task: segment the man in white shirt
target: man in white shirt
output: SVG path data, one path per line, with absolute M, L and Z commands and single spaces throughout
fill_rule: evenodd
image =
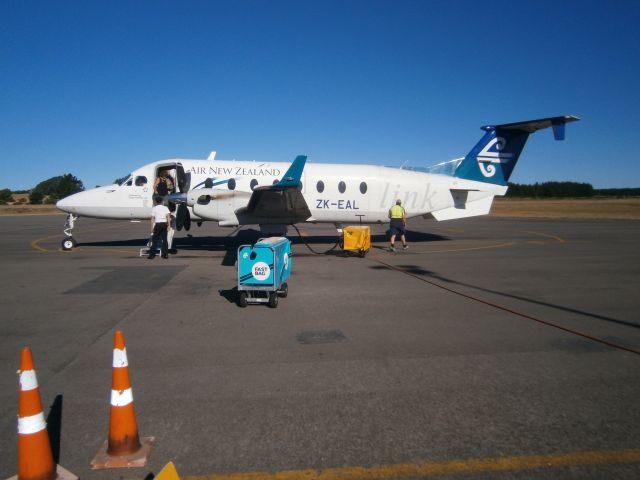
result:
M 149 251 L 148 259 L 153 259 L 156 255 L 158 240 L 162 237 L 162 246 L 161 248 L 162 258 L 167 259 L 168 257 L 168 240 L 167 238 L 168 226 L 171 220 L 171 215 L 169 209 L 163 205 L 163 198 L 158 196 L 154 200 L 155 204 L 151 212 L 151 218 L 152 242 Z

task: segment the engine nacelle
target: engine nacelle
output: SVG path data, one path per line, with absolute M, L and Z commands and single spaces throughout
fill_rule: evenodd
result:
M 193 208 L 193 213 L 203 220 L 218 221 L 221 225 L 228 226 L 234 226 L 239 224 L 235 211 L 240 208 L 245 206 L 250 198 L 251 194 L 247 192 L 238 192 L 206 188 L 188 191 L 187 196 L 187 204 Z

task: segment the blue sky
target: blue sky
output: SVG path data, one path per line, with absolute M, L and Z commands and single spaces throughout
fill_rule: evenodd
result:
M 537 132 L 530 139 L 510 180 L 520 183 L 560 180 L 587 182 L 597 187 L 640 187 L 640 166 L 636 157 L 640 115 L 640 2 L 634 1 L 328 1 L 56 1 L 2 0 L 0 39 L 0 188 L 26 189 L 51 176 L 73 173 L 88 187 L 106 184 L 143 164 L 165 158 L 205 158 L 212 149 L 223 159 L 291 160 L 298 154 L 307 154 L 313 162 L 426 166 L 465 155 L 481 136 L 480 126 L 566 114 L 580 115 L 582 121 L 568 126 L 566 142 L 554 142 L 550 131 Z

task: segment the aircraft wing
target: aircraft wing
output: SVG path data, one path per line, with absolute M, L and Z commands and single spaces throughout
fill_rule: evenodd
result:
M 312 215 L 301 192 L 302 187 L 301 176 L 308 157 L 301 155 L 294 160 L 282 179 L 273 185 L 269 186 L 256 187 L 253 192 L 246 206 L 239 209 L 235 212 L 240 224 L 291 224 L 304 221 Z

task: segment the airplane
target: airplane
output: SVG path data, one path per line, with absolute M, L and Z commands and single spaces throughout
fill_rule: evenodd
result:
M 259 225 L 263 236 L 286 234 L 287 226 L 303 222 L 332 223 L 339 229 L 344 223 L 379 224 L 388 222 L 388 209 L 400 198 L 408 218 L 416 217 L 431 218 L 441 221 L 488 214 L 495 196 L 505 196 L 508 187 L 507 183 L 530 134 L 551 126 L 555 140 L 564 140 L 566 124 L 580 119 L 572 114 L 513 123 L 482 126 L 483 136 L 466 156 L 423 169 L 367 165 L 306 163 L 307 157 L 299 154 L 292 163 L 248 161 L 222 161 L 215 158 L 217 152 L 212 152 L 206 160 L 170 159 L 146 164 L 112 185 L 86 190 L 61 199 L 55 206 L 68 214 L 64 231 L 63 250 L 69 250 L 78 245 L 72 234 L 75 220 L 80 216 L 97 218 L 138 220 L 149 219 L 154 197 L 153 186 L 157 177 L 166 170 L 176 181 L 176 190 L 166 195 L 166 202 L 175 213 L 177 230 L 189 230 L 192 222 L 213 221 L 224 227 L 239 227 L 245 225 Z

